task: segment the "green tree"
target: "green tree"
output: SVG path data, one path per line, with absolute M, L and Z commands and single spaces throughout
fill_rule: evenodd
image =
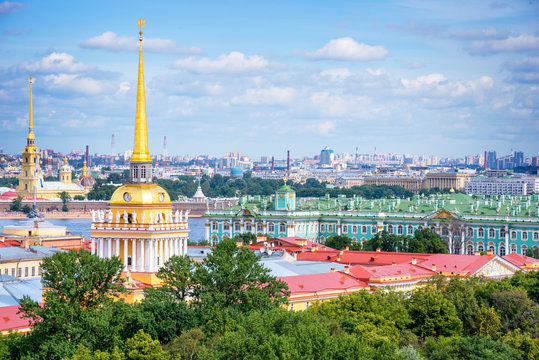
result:
M 433 232 L 429 229 L 424 229 L 420 230 L 416 230 L 414 234 L 414 241 L 409 245 L 408 252 L 431 253 L 448 253 L 447 247 L 445 243 L 439 235 Z
M 27 204 L 25 204 L 22 208 L 22 212 L 27 213 L 25 214 L 29 214 L 31 211 L 31 207 Z
M 61 200 L 63 204 L 62 209 L 62 211 L 66 212 L 69 210 L 67 204 L 70 200 L 71 202 L 71 196 L 65 191 L 61 191 L 63 192 L 58 193 L 58 195 Z
M 175 256 L 170 257 L 159 270 L 156 276 L 162 280 L 162 287 L 149 290 L 157 292 L 167 297 L 169 297 L 174 301 L 185 301 L 190 295 L 194 285 L 192 281 L 194 268 L 194 264 L 189 256 Z
M 524 331 L 532 331 L 535 333 L 539 334 L 539 306 L 529 298 L 524 290 L 520 289 L 514 289 L 516 290 L 500 291 L 492 294 L 492 298 L 495 306 L 500 314 L 502 326 L 507 332 L 515 330 L 519 328 Z
M 419 336 L 453 336 L 462 334 L 462 323 L 457 314 L 456 308 L 449 300 L 445 299 L 440 292 L 433 290 L 421 290 L 413 293 L 408 302 L 408 311 L 410 316 L 413 320 L 412 330 Z
M 125 349 L 124 351 L 126 360 L 169 360 L 169 356 L 163 349 L 160 344 L 158 340 L 153 340 L 150 335 L 146 334 L 143 330 L 139 330 L 134 337 L 127 340 L 125 344 Z
M 74 200 L 81 201 L 85 200 L 85 196 L 79 195 L 75 195 L 73 198 Z
M 22 207 L 22 196 L 18 195 L 17 198 L 14 198 L 11 203 L 10 206 L 10 211 L 21 211 Z
M 525 272 L 519 271 L 514 274 L 509 280 L 512 285 L 526 290 L 528 297 L 536 303 L 539 303 L 539 271 L 533 271 Z
M 521 359 L 517 351 L 502 342 L 493 340 L 489 338 L 477 337 L 453 337 L 451 338 L 441 338 L 437 341 L 431 337 L 427 342 L 425 346 L 425 355 L 430 360 L 516 360 Z
M 331 248 L 339 250 L 343 249 L 347 247 L 351 246 L 351 238 L 345 235 L 333 235 L 328 237 L 325 243 L 325 245 Z
M 521 333 L 520 329 L 516 329 L 515 331 L 507 333 L 502 339 L 504 343 L 510 346 L 517 351 L 524 360 L 534 360 L 539 359 L 539 338 L 532 338 L 529 334 Z
M 532 257 L 536 259 L 539 259 L 539 247 L 535 246 L 532 247 L 526 250 L 526 256 Z
M 20 312 L 23 317 L 29 319 L 33 330 L 29 337 L 25 351 L 39 358 L 48 359 L 57 359 L 72 355 L 79 343 L 91 347 L 98 346 L 116 345 L 117 338 L 111 338 L 110 324 L 113 320 L 107 305 L 112 304 L 114 298 L 124 291 L 120 276 L 122 269 L 120 258 L 103 259 L 84 250 L 79 251 L 59 252 L 48 258 L 44 258 L 42 264 L 42 284 L 46 290 L 43 296 L 43 304 L 39 304 L 26 296 L 21 301 Z
M 286 302 L 288 294 L 287 289 L 287 284 L 270 275 L 270 270 L 263 266 L 256 255 L 248 249 L 243 247 L 238 248 L 232 239 L 225 239 L 217 245 L 202 263 L 196 265 L 196 269 L 193 278 L 193 282 L 199 285 L 194 289 L 194 296 L 204 304 L 212 306 L 225 307 L 232 306 L 244 311 L 249 311 L 255 309 L 268 309 Z
M 165 351 L 166 351 L 172 356 L 177 359 L 193 360 L 197 358 L 197 354 L 201 349 L 205 336 L 204 332 L 200 328 L 195 328 L 182 333 L 179 337 L 178 337 L 171 342 L 164 346 Z

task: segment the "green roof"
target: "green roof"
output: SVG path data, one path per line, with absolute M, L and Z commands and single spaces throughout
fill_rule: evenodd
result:
M 280 188 L 279 187 L 278 192 L 294 192 L 294 190 L 289 186 L 285 184 Z

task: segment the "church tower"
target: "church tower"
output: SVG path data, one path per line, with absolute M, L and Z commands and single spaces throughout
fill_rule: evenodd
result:
M 64 157 L 64 163 L 60 169 L 59 174 L 59 181 L 65 184 L 71 184 L 72 182 L 72 169 L 69 165 L 67 158 L 68 157 Z
M 36 175 L 36 166 L 39 162 L 39 151 L 35 143 L 35 136 L 33 130 L 33 116 L 32 93 L 32 76 L 30 79 L 29 125 L 29 129 L 27 137 L 27 143 L 22 154 L 22 169 L 19 177 L 18 194 L 24 197 L 33 197 Z
M 153 166 L 148 143 L 142 47 L 142 28 L 146 23 L 141 19 L 137 22 L 140 27 L 140 45 L 134 147 L 130 163 L 130 172 L 129 181 L 114 192 L 106 212 L 99 211 L 93 214 L 91 230 L 92 252 L 103 258 L 119 256 L 123 262 L 124 272 L 133 279 L 149 285 L 159 285 L 160 281 L 155 275 L 160 267 L 173 255 L 185 255 L 187 251 L 188 227 L 188 215 L 177 211 L 173 214 L 171 201 L 167 192 L 153 181 Z

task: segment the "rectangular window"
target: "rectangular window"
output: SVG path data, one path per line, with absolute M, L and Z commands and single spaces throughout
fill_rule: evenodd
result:
M 38 269 L 38 275 L 41 275 L 41 268 L 39 265 L 37 269 Z
M 17 277 L 22 277 L 22 268 L 18 268 L 17 275 Z
M 4 274 L 7 275 L 8 275 L 8 268 L 5 268 L 4 270 Z
M 227 223 L 225 223 L 224 226 L 224 230 L 226 231 L 230 230 L 230 225 Z
M 528 233 L 529 232 L 525 231 L 523 232 L 522 233 L 522 239 L 524 240 L 528 240 Z
M 354 225 L 352 228 L 352 231 L 355 235 L 357 232 L 357 226 Z
M 34 265 L 31 269 L 31 276 L 35 276 L 35 268 Z
M 285 231 L 286 233 L 286 225 L 284 224 L 280 224 L 280 232 L 284 233 Z
M 131 256 L 128 256 L 127 260 L 127 264 L 128 266 L 132 265 L 132 260 Z
M 348 226 L 347 228 L 347 226 L 343 226 L 342 231 L 344 232 L 342 233 L 347 233 Z
M 239 223 L 236 223 L 234 227 L 235 232 L 236 231 L 240 231 L 241 228 Z
M 11 271 L 11 276 L 13 276 L 14 278 L 15 274 L 15 268 L 12 268 Z
M 275 231 L 275 227 L 273 223 L 270 223 L 268 226 L 268 231 L 271 233 Z
M 218 229 L 218 224 L 217 222 L 213 222 L 212 225 L 212 230 L 217 231 Z
M 25 267 L 25 275 L 23 276 L 28 277 L 29 271 L 28 267 Z

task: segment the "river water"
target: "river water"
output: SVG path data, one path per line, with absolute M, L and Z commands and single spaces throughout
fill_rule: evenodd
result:
M 80 235 L 87 239 L 90 239 L 89 227 L 90 229 L 91 219 L 46 219 L 52 224 L 66 227 L 67 231 L 75 235 Z M 192 241 L 197 241 L 204 240 L 205 234 L 205 218 L 192 218 L 190 217 L 188 221 L 190 231 L 189 234 L 189 239 Z M 20 219 L 6 219 L 0 218 L 0 228 L 7 225 L 15 225 Z

